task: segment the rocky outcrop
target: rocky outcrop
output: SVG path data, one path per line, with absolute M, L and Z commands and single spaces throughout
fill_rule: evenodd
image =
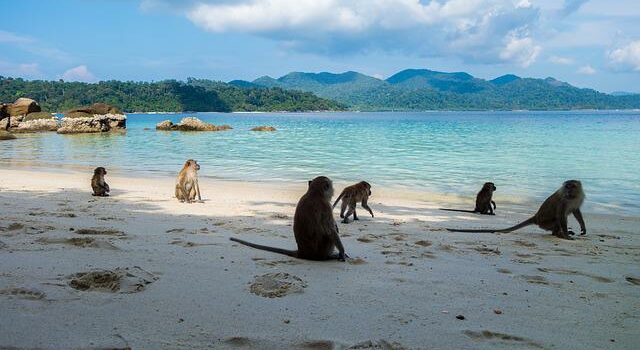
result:
M 50 113 L 46 112 L 37 112 L 33 113 L 29 113 L 18 123 L 17 127 L 10 129 L 15 132 L 31 132 L 52 131 L 56 131 L 58 128 L 58 119 Z
M 8 132 L 3 130 L 0 130 L 0 141 L 5 140 L 9 140 L 16 139 L 16 136 L 11 133 Z
M 195 117 L 186 117 L 181 120 L 178 124 L 173 124 L 170 120 L 166 120 L 161 122 L 156 125 L 156 130 L 171 131 L 220 131 L 232 129 L 232 127 L 228 125 L 223 125 L 217 126 L 213 124 L 207 123 Z
M 82 133 L 90 133 L 116 131 L 126 129 L 126 117 L 118 108 L 102 103 L 97 103 L 90 106 L 74 109 L 66 112 L 62 120 L 62 126 L 56 131 L 61 134 Z
M 268 132 L 276 131 L 276 128 L 271 126 L 259 126 L 251 129 L 251 131 Z
M 13 104 L 0 104 L 0 129 L 6 130 L 9 127 L 16 127 L 24 118 L 27 114 L 31 113 L 40 112 L 41 108 L 35 100 L 27 98 L 18 98 Z
M 39 112 L 41 111 L 41 107 L 39 105 L 35 100 L 28 98 L 19 98 L 12 104 L 8 105 L 7 111 L 11 117 L 17 118 L 19 119 L 15 121 L 21 121 L 23 117 L 30 113 Z

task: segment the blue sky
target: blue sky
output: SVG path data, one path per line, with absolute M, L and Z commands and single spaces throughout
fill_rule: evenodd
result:
M 492 78 L 507 73 L 540 78 L 551 76 L 581 87 L 591 87 L 606 92 L 618 90 L 640 92 L 640 1 L 632 0 L 272 0 L 0 0 L 0 13 L 6 14 L 0 22 L 0 75 L 33 79 L 64 79 L 70 81 L 183 79 L 193 77 L 220 80 L 243 79 L 252 80 L 263 75 L 278 77 L 292 71 L 323 72 L 340 72 L 352 70 L 383 78 L 405 68 L 426 68 L 444 71 L 465 71 L 481 78 Z

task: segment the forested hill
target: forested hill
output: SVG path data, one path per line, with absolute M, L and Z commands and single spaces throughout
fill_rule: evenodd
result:
M 14 79 L 0 76 L 0 102 L 9 103 L 20 97 L 29 97 L 39 102 L 43 110 L 60 112 L 80 106 L 101 102 L 115 106 L 126 112 L 144 112 L 159 111 L 170 112 L 193 111 L 217 111 L 221 112 L 240 111 L 296 111 L 343 110 L 346 106 L 336 102 L 317 97 L 310 92 L 290 91 L 276 87 L 272 88 L 256 87 L 240 87 L 217 81 L 189 79 L 185 82 L 171 80 L 156 82 L 133 82 L 107 81 L 96 83 L 89 83 L 54 81 L 29 81 L 18 78 Z
M 236 81 L 232 82 L 235 86 L 262 87 L 278 87 L 291 90 L 312 92 L 318 96 L 335 100 L 348 105 L 353 109 L 366 110 L 516 110 L 520 109 L 537 110 L 581 109 L 631 109 L 640 108 L 640 94 L 622 94 L 610 95 L 591 89 L 579 88 L 552 78 L 541 79 L 523 78 L 509 74 L 490 80 L 481 79 L 464 72 L 447 73 L 423 69 L 406 69 L 384 80 L 351 71 L 338 74 L 324 72 L 316 73 L 293 72 L 276 79 L 267 76 L 259 78 L 251 82 Z

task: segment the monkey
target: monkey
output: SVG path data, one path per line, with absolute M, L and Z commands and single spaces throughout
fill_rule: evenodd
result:
M 580 225 L 582 235 L 586 235 L 586 226 L 580 208 L 585 198 L 581 182 L 577 180 L 566 180 L 559 189 L 545 200 L 536 213 L 530 218 L 514 226 L 504 229 L 482 229 L 478 230 L 472 229 L 447 229 L 448 231 L 457 232 L 488 233 L 493 233 L 498 232 L 502 233 L 511 232 L 524 227 L 534 224 L 547 231 L 551 231 L 554 236 L 565 239 L 574 239 L 568 235 L 574 235 L 575 233 L 567 228 L 567 218 L 572 213 Z
M 105 182 L 104 177 L 107 173 L 106 169 L 103 167 L 98 167 L 94 169 L 94 174 L 91 181 L 91 185 L 93 190 L 93 196 L 99 196 L 104 197 L 109 196 L 110 189 L 109 185 Z
M 190 159 L 185 162 L 185 163 L 177 178 L 175 190 L 175 197 L 181 202 L 185 202 L 190 203 L 195 202 L 196 195 L 200 202 L 201 200 L 199 185 L 197 173 L 200 169 L 200 166 L 196 160 Z
M 231 237 L 230 240 L 244 245 L 301 259 L 318 261 L 335 260 L 344 261 L 348 257 L 339 236 L 338 227 L 333 217 L 330 201 L 334 193 L 332 182 L 328 177 L 320 176 L 308 182 L 308 190 L 300 199 L 297 204 L 294 216 L 293 229 L 298 250 L 289 250 L 256 244 Z M 334 248 L 338 249 L 338 254 L 334 254 Z
M 478 213 L 486 215 L 495 215 L 494 209 L 496 209 L 496 205 L 492 198 L 493 192 L 497 190 L 493 182 L 486 182 L 478 193 L 476 199 L 475 209 L 473 210 L 448 209 L 444 208 L 440 208 L 440 210 L 473 213 Z
M 340 216 L 343 223 L 348 223 L 348 217 L 353 213 L 354 220 L 359 220 L 356 213 L 356 204 L 360 201 L 363 208 L 364 208 L 374 217 L 373 213 L 367 202 L 370 195 L 372 194 L 371 190 L 371 186 L 367 181 L 363 181 L 345 188 L 343 190 L 334 203 L 333 208 L 337 205 L 338 201 L 342 200 Z M 345 215 L 345 210 L 348 205 L 348 210 Z

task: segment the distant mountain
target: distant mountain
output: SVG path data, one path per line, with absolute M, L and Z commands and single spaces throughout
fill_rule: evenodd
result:
M 406 69 L 383 80 L 352 71 L 337 74 L 328 72 L 316 73 L 293 72 L 276 79 L 266 76 L 257 79 L 250 83 L 260 86 L 311 92 L 321 97 L 335 100 L 358 110 L 503 110 L 526 109 L 534 110 L 583 109 L 613 109 L 640 108 L 640 95 L 613 96 L 590 89 L 582 89 L 550 77 L 544 79 L 522 78 L 512 74 L 507 74 L 491 80 L 480 79 L 464 72 L 447 73 L 423 69 Z
M 629 92 L 623 91 L 613 91 L 615 92 L 611 92 L 610 95 L 617 96 L 623 96 L 636 95 L 640 95 L 640 93 Z

